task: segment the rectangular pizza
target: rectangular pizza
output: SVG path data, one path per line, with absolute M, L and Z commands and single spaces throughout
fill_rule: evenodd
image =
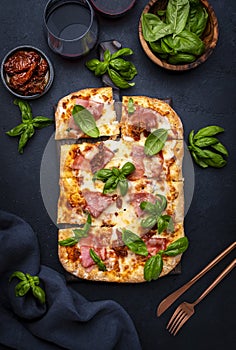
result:
M 123 282 L 141 282 L 153 280 L 170 272 L 179 262 L 182 254 L 189 244 L 184 234 L 184 198 L 182 166 L 184 149 L 182 123 L 175 111 L 164 101 L 144 96 L 124 96 L 122 100 L 122 116 L 116 116 L 111 88 L 99 88 L 97 89 L 85 89 L 81 92 L 73 93 L 60 100 L 56 112 L 56 139 L 80 139 L 80 143 L 66 144 L 61 145 L 58 210 L 58 224 L 62 226 L 58 234 L 58 252 L 60 261 L 67 271 L 78 277 L 98 281 Z M 108 137 L 101 140 L 100 136 Z

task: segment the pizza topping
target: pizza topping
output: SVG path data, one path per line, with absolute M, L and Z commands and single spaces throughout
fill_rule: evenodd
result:
M 169 245 L 166 249 L 162 250 L 158 250 L 160 251 L 155 255 L 154 255 L 146 261 L 144 268 L 144 279 L 147 281 L 155 280 L 159 277 L 161 272 L 163 268 L 163 260 L 162 256 L 164 255 L 171 256 L 176 256 L 179 254 L 183 253 L 188 247 L 188 241 L 187 237 L 181 237 Z
M 73 232 L 74 236 L 60 241 L 58 241 L 58 244 L 62 246 L 73 246 L 83 237 L 87 237 L 91 226 L 92 222 L 90 214 L 89 214 L 86 222 L 82 229 L 74 229 Z
M 104 271 L 106 271 L 106 267 L 105 265 L 100 258 L 93 249 L 90 248 L 89 252 L 92 259 L 97 265 L 99 269 L 99 270 Z
M 137 217 L 144 215 L 144 212 L 140 207 L 141 202 L 146 201 L 148 201 L 154 204 L 156 200 L 156 196 L 153 195 L 149 193 L 141 192 L 139 193 L 132 193 L 130 196 L 130 201 L 133 206 L 134 206 L 135 214 L 136 212 Z
M 81 105 L 75 105 L 72 111 L 72 115 L 74 119 L 75 124 L 87 135 L 91 137 L 95 138 L 99 137 L 100 133 L 99 130 L 96 125 L 96 122 L 93 116 L 90 111 Z
M 139 255 L 147 256 L 148 254 L 147 248 L 146 245 L 142 239 L 137 235 L 131 231 L 129 230 L 123 230 L 122 235 L 122 239 L 126 246 L 133 252 Z
M 118 187 L 120 191 L 121 196 L 125 196 L 127 194 L 128 188 L 128 182 L 126 178 L 129 174 L 130 174 L 135 170 L 135 166 L 130 162 L 126 162 L 122 167 L 121 169 L 114 167 L 111 169 L 102 169 L 98 171 L 94 174 L 94 180 L 100 180 L 104 182 L 105 184 L 103 188 L 103 194 L 112 193 Z
M 110 205 L 113 203 L 113 198 L 100 193 L 101 192 L 97 192 L 83 191 L 83 195 L 85 199 L 86 203 L 86 205 L 85 209 L 89 211 L 92 216 L 96 218 Z
M 157 116 L 155 112 L 156 111 L 150 110 L 152 109 L 144 108 L 142 107 L 137 105 L 136 107 L 135 105 L 135 109 L 134 113 L 130 116 L 129 117 L 129 124 L 133 126 L 137 127 L 142 130 L 151 131 L 151 129 L 159 127 L 158 126 Z
M 167 241 L 166 238 L 155 238 L 153 237 L 146 241 L 146 244 L 149 255 L 151 255 L 152 256 L 157 254 L 160 250 L 165 250 L 166 248 Z
M 141 221 L 141 226 L 145 228 L 151 228 L 155 226 L 157 223 L 158 232 L 159 234 L 163 232 L 164 230 L 168 230 L 168 232 L 172 232 L 174 230 L 174 226 L 172 218 L 168 215 L 161 215 L 164 210 L 166 209 L 167 205 L 167 201 L 165 197 L 165 196 L 158 194 L 156 200 L 154 204 L 148 201 L 143 201 L 139 204 L 141 209 L 149 214 L 149 216 Z
M 96 153 L 94 157 L 90 160 L 91 170 L 93 174 L 104 167 L 109 161 L 113 158 L 114 154 L 110 149 L 105 146 L 103 142 L 101 142 L 98 146 L 98 153 Z
M 154 130 L 147 138 L 145 142 L 144 149 L 145 154 L 149 156 L 152 156 L 158 153 L 163 148 L 166 141 L 167 140 L 168 132 L 166 129 L 156 129 L 158 130 Z
M 128 178 L 130 181 L 134 181 L 140 179 L 144 174 L 145 169 L 144 168 L 143 158 L 145 157 L 144 151 L 144 147 L 139 145 L 135 145 L 135 143 L 132 147 L 132 150 L 131 155 L 133 163 L 135 167 L 135 168 L 134 172 L 131 173 Z

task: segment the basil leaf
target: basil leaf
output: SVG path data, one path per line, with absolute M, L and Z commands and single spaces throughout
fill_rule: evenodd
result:
M 20 297 L 24 296 L 29 290 L 30 288 L 30 283 L 26 281 L 22 281 L 18 283 L 15 287 L 15 296 Z
M 122 89 L 125 89 L 134 86 L 135 84 L 134 82 L 130 83 L 125 80 L 119 73 L 112 69 L 108 68 L 108 74 L 110 78 L 116 86 Z
M 223 155 L 228 156 L 228 152 L 226 148 L 222 143 L 219 142 L 213 145 L 211 145 L 212 148 L 223 154 Z
M 50 125 L 55 122 L 51 119 L 46 117 L 40 116 L 36 116 L 38 117 L 33 118 L 32 122 L 34 127 L 38 128 L 40 129 Z
M 73 107 L 72 114 L 75 122 L 83 132 L 87 135 L 91 137 L 96 138 L 100 136 L 99 130 L 96 125 L 96 122 L 92 114 L 84 107 L 80 105 L 76 105 Z
M 218 139 L 214 137 L 203 137 L 201 138 L 196 140 L 195 145 L 201 148 L 203 147 L 207 147 L 215 144 L 218 143 Z
M 165 210 L 167 206 L 167 202 L 166 197 L 160 194 L 157 195 L 157 200 L 155 204 L 155 205 L 159 212 L 160 210 L 161 212 Z
M 204 42 L 195 34 L 185 29 L 184 30 L 179 33 L 179 34 L 175 36 L 171 36 L 171 35 L 165 37 L 165 43 L 176 51 L 183 53 L 186 53 L 199 56 L 200 55 L 205 51 L 205 46 Z
M 18 136 L 23 133 L 26 128 L 27 127 L 25 123 L 22 123 L 20 124 L 8 131 L 5 133 L 9 136 Z
M 145 211 L 152 214 L 156 214 L 156 208 L 155 204 L 152 203 L 147 201 L 144 201 L 140 203 L 140 208 Z
M 123 70 L 124 71 L 128 71 L 130 67 L 130 65 L 131 63 L 122 58 L 115 58 L 110 61 L 110 66 L 116 70 L 119 71 Z
M 207 168 L 208 166 L 204 161 L 203 159 L 197 157 L 196 153 L 193 151 L 191 151 L 191 154 L 196 164 L 202 167 L 203 168 Z
M 168 62 L 171 64 L 175 64 L 188 63 L 194 62 L 196 60 L 196 56 L 192 54 L 184 53 L 180 53 L 173 55 L 168 58 Z
M 109 63 L 107 62 L 99 62 L 96 67 L 95 72 L 94 70 L 95 76 L 100 76 L 106 73 L 106 72 L 108 68 Z
M 26 276 L 23 272 L 19 271 L 14 271 L 16 272 L 12 273 L 9 279 L 9 283 L 14 277 L 16 277 L 23 281 L 27 281 L 27 277 Z
M 189 244 L 188 239 L 186 236 L 184 237 L 182 237 L 172 243 L 165 249 L 163 254 L 170 256 L 175 256 L 184 252 L 187 250 Z
M 144 278 L 146 281 L 157 280 L 163 268 L 163 264 L 162 255 L 160 254 L 155 254 L 157 255 L 153 256 L 146 261 L 144 268 Z
M 145 40 L 149 42 L 154 42 L 165 36 L 173 33 L 174 31 L 173 25 L 164 23 L 159 17 L 153 14 L 149 13 L 144 13 L 141 18 L 142 32 Z
M 46 300 L 45 294 L 44 290 L 40 287 L 38 286 L 34 286 L 33 288 L 32 286 L 32 291 L 34 296 L 39 300 L 41 304 L 44 304 Z
M 118 186 L 120 191 L 121 196 L 125 196 L 127 194 L 128 190 L 128 183 L 127 179 L 122 179 L 124 180 L 119 180 Z
M 166 141 L 167 140 L 168 132 L 166 129 L 158 129 L 154 131 L 147 137 L 147 138 L 145 142 L 144 149 L 145 154 L 149 156 L 152 156 L 158 153 L 163 148 Z
M 133 54 L 133 51 L 129 48 L 122 48 L 111 55 L 111 59 L 114 59 L 121 56 L 128 56 Z
M 195 135 L 194 137 L 194 141 L 195 141 L 203 137 L 208 137 L 213 136 L 219 133 L 224 131 L 224 129 L 223 128 L 218 126 L 212 125 L 213 126 L 208 126 L 200 129 Z
M 135 169 L 135 165 L 134 167 L 133 163 L 129 162 L 127 162 L 122 166 L 121 170 L 121 173 L 126 176 L 130 175 Z
M 117 187 L 119 180 L 119 178 L 115 176 L 111 176 L 106 182 L 103 189 L 103 193 L 105 194 L 113 192 Z
M 160 235 L 163 231 L 167 230 L 169 232 L 173 232 L 174 228 L 174 226 L 172 218 L 168 215 L 161 215 L 160 217 L 159 215 L 157 222 L 158 232 Z
M 149 42 L 150 47 L 153 52 L 160 54 L 165 53 L 161 44 L 161 40 L 159 40 L 155 42 Z
M 128 62 L 129 64 L 129 69 L 125 70 L 119 70 L 119 72 L 122 78 L 124 78 L 126 80 L 132 80 L 137 74 L 137 70 L 133 63 L 132 62 Z
M 175 34 L 179 34 L 185 27 L 188 18 L 190 6 L 189 4 L 189 0 L 169 0 L 167 5 L 166 14 L 166 22 L 167 24 L 171 24 L 173 26 L 174 32 Z
M 88 69 L 92 71 L 95 71 L 97 66 L 100 62 L 99 60 L 94 58 L 95 59 L 92 59 L 86 62 L 85 64 Z
M 111 58 L 111 54 L 109 50 L 105 50 L 104 55 L 104 61 L 109 62 Z
M 141 226 L 144 228 L 149 228 L 149 229 L 155 226 L 157 222 L 157 218 L 156 215 L 150 215 L 152 216 L 148 216 L 145 220 L 144 218 L 141 222 Z
M 112 177 L 113 171 L 114 170 L 109 169 L 102 169 L 98 171 L 94 174 L 93 179 L 93 180 L 97 180 L 106 181 L 111 175 Z
M 89 251 L 91 257 L 98 267 L 98 269 L 102 271 L 106 271 L 107 270 L 106 266 L 95 252 L 91 247 Z
M 190 31 L 195 33 L 196 34 L 200 37 L 203 33 L 206 27 L 208 19 L 208 14 L 206 10 L 203 5 L 199 2 L 196 4 L 194 4 L 190 3 L 190 9 L 188 18 L 185 28 Z
M 61 246 L 66 246 L 64 247 L 70 246 L 74 246 L 77 242 L 78 244 L 78 239 L 75 237 L 69 237 L 69 238 L 62 240 L 58 241 L 58 244 Z
M 34 132 L 34 128 L 32 124 L 28 124 L 28 125 L 24 132 L 21 134 L 18 146 L 18 150 L 21 155 L 23 153 L 23 149 L 30 138 L 33 136 Z
M 224 159 L 221 155 L 213 152 L 209 150 L 203 150 L 197 147 L 195 147 L 194 151 L 198 157 L 203 158 L 203 160 L 206 164 L 211 166 L 213 167 L 220 168 L 226 165 L 227 162 Z
M 131 98 L 129 98 L 128 104 L 127 108 L 128 106 L 128 112 L 129 114 L 133 114 L 134 113 L 136 108 L 135 108 L 133 99 Z
M 19 106 L 22 116 L 22 122 L 24 123 L 32 120 L 32 111 L 30 106 L 28 102 L 17 99 L 15 101 L 14 99 L 14 104 Z
M 112 169 L 112 174 L 117 177 L 121 176 L 120 175 L 120 170 L 118 168 L 114 167 Z
M 127 230 L 123 230 L 122 235 L 122 239 L 125 245 L 133 252 L 139 255 L 145 256 L 149 255 L 148 254 L 147 248 L 143 240 L 137 235 L 131 231 Z

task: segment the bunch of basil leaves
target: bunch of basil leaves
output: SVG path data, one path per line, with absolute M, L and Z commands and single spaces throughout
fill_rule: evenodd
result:
M 166 10 L 161 10 L 156 13 L 144 13 L 141 20 L 144 39 L 149 43 L 151 50 L 161 58 L 172 64 L 179 64 L 190 63 L 196 60 L 196 58 L 204 53 L 205 49 L 205 43 L 200 39 L 206 27 L 208 19 L 208 14 L 205 8 L 202 4 L 200 0 L 169 0 L 167 5 Z
M 100 61 L 95 58 L 90 60 L 86 62 L 86 67 L 90 70 L 94 72 L 95 76 L 101 76 L 106 73 L 107 73 L 114 84 L 121 89 L 125 89 L 134 86 L 135 84 L 134 82 L 130 82 L 137 74 L 137 70 L 133 63 L 124 59 L 123 56 L 128 56 L 133 54 L 133 51 L 129 48 L 123 48 L 112 54 L 108 49 L 104 53 L 104 60 Z
M 225 130 L 221 126 L 212 125 L 200 129 L 195 135 L 193 129 L 189 135 L 189 143 L 188 147 L 195 162 L 197 164 L 203 168 L 207 168 L 209 166 L 217 168 L 221 168 L 227 164 L 227 161 L 223 157 L 228 156 L 228 152 L 225 146 L 215 136 Z

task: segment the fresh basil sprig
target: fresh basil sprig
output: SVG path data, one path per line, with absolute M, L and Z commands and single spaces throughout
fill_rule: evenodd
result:
M 70 237 L 64 240 L 58 241 L 58 244 L 61 246 L 73 246 L 78 243 L 79 240 L 84 237 L 87 237 L 92 223 L 91 215 L 89 213 L 85 224 L 82 229 L 74 229 L 73 232 L 74 236 L 72 237 Z
M 146 246 L 143 240 L 137 235 L 131 231 L 129 230 L 124 229 L 122 232 L 122 239 L 125 245 L 133 252 L 139 255 L 147 256 L 148 255 L 148 251 Z
M 100 258 L 91 247 L 89 251 L 90 256 L 96 264 L 97 265 L 99 270 L 104 271 L 108 270 L 107 269 L 106 266 L 102 261 Z
M 158 233 L 161 234 L 163 231 L 168 230 L 169 232 L 173 232 L 174 228 L 174 224 L 172 219 L 171 216 L 167 215 L 162 215 L 162 212 L 166 209 L 167 205 L 167 201 L 165 197 L 165 196 L 158 194 L 157 197 L 155 204 L 152 203 L 147 201 L 144 201 L 140 203 L 140 208 L 144 211 L 151 215 L 141 221 L 141 226 L 145 228 L 151 228 L 157 224 Z
M 129 48 L 123 48 L 112 54 L 108 49 L 104 53 L 104 60 L 100 61 L 97 59 L 92 59 L 86 62 L 86 67 L 90 70 L 94 72 L 95 76 L 101 76 L 107 73 L 114 84 L 121 89 L 125 89 L 134 86 L 135 84 L 134 82 L 130 82 L 137 74 L 137 70 L 135 66 L 132 62 L 125 60 L 122 56 L 132 55 L 133 51 Z
M 35 298 L 37 298 L 40 302 L 40 303 L 44 304 L 46 299 L 44 290 L 39 286 L 40 282 L 39 277 L 37 276 L 31 276 L 30 274 L 26 273 L 26 274 L 20 271 L 16 271 L 9 277 L 9 282 L 11 282 L 14 277 L 19 278 L 17 279 L 21 280 L 15 287 L 15 294 L 17 297 L 21 297 L 25 296 L 31 289 Z
M 186 251 L 189 243 L 187 238 L 186 236 L 180 238 L 172 243 L 164 250 L 160 250 L 158 253 L 147 260 L 144 267 L 144 277 L 146 281 L 157 280 L 160 275 L 162 271 L 163 267 L 163 255 L 165 255 L 173 257 L 178 255 Z
M 99 137 L 100 135 L 99 129 L 97 128 L 95 119 L 88 109 L 80 105 L 76 105 L 73 107 L 72 114 L 73 118 L 75 122 L 84 133 L 89 136 L 95 138 Z
M 118 187 L 120 191 L 121 196 L 125 196 L 127 194 L 128 188 L 128 180 L 125 178 L 129 175 L 135 170 L 135 166 L 130 162 L 126 162 L 122 167 L 121 169 L 114 167 L 111 169 L 106 169 L 104 168 L 98 171 L 94 174 L 93 180 L 100 180 L 104 182 L 105 184 L 103 188 L 103 192 L 104 194 L 111 193 Z
M 35 128 L 41 129 L 52 124 L 54 121 L 51 119 L 46 117 L 40 116 L 32 117 L 32 111 L 30 105 L 25 101 L 21 101 L 23 100 L 16 99 L 15 101 L 14 99 L 14 104 L 18 106 L 21 112 L 22 121 L 23 122 L 5 133 L 8 134 L 6 135 L 15 137 L 16 136 L 20 136 L 19 142 L 18 145 L 18 150 L 20 154 L 22 154 L 25 146 L 30 138 L 34 135 L 35 131 Z
M 205 51 L 205 45 L 201 37 L 207 25 L 208 19 L 208 14 L 200 0 L 169 0 L 165 11 L 158 11 L 155 13 L 147 13 L 143 14 L 141 19 L 142 27 L 142 31 L 144 38 L 148 43 L 151 49 L 156 55 L 172 64 L 181 64 L 193 62 Z
M 155 130 L 151 133 L 149 135 L 145 141 L 144 147 L 144 151 L 146 155 L 151 156 L 155 155 L 155 154 L 159 153 L 164 146 L 168 136 L 168 130 L 166 129 L 159 129 Z
M 212 125 L 213 126 L 208 126 L 201 129 L 194 135 L 194 130 L 191 131 L 189 135 L 189 143 L 188 147 L 194 160 L 197 164 L 203 168 L 207 168 L 209 166 L 217 168 L 221 168 L 227 164 L 227 161 L 222 156 L 228 156 L 228 152 L 226 148 L 215 136 L 219 133 L 223 132 L 224 130 L 223 128 L 218 126 Z
M 133 114 L 134 113 L 136 108 L 135 107 L 134 102 L 132 98 L 129 98 L 128 103 L 128 112 L 129 114 Z

